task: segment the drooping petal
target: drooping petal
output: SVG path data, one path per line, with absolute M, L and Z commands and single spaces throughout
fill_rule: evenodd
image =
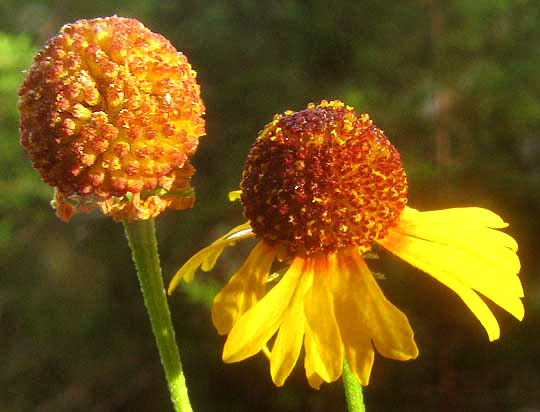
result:
M 284 316 L 291 303 L 293 297 L 305 268 L 305 259 L 296 257 L 283 277 L 259 302 L 240 317 L 231 330 L 226 340 L 223 352 L 223 360 L 228 363 L 240 361 L 249 357 L 259 352 L 267 342 L 276 332 L 283 321 Z
M 334 295 L 334 305 L 336 317 L 339 324 L 341 336 L 344 343 L 345 353 L 348 362 L 352 372 L 356 375 L 362 385 L 368 385 L 372 367 L 374 360 L 374 351 L 372 345 L 366 320 L 362 310 L 365 302 L 355 300 L 361 299 L 359 291 L 361 287 L 357 279 L 358 274 L 354 276 L 347 270 L 343 271 L 336 268 L 332 280 L 333 291 Z
M 271 266 L 277 252 L 277 248 L 269 245 L 264 241 L 260 241 L 255 247 L 241 267 L 231 278 L 223 289 L 218 293 L 214 299 L 212 309 L 212 321 L 219 334 L 227 334 L 231 329 L 238 318 L 249 309 L 264 296 L 267 277 Z
M 429 274 L 455 292 L 464 302 L 484 326 L 490 340 L 492 341 L 499 338 L 500 334 L 499 326 L 493 314 L 484 301 L 464 282 L 458 279 L 453 273 L 449 273 L 442 265 L 434 266 L 429 260 L 430 255 L 426 256 L 419 255 L 416 251 L 414 238 L 406 238 L 402 234 L 395 232 L 389 232 L 388 236 L 380 244 L 399 257 Z M 414 243 L 411 246 L 411 239 Z
M 298 359 L 304 338 L 305 323 L 304 308 L 304 297 L 312 284 L 313 278 L 313 272 L 310 268 L 310 262 L 306 262 L 306 269 L 302 275 L 288 309 L 284 316 L 271 352 L 271 372 L 272 378 L 276 386 L 282 386 L 292 370 Z
M 247 222 L 234 228 L 222 237 L 218 239 L 210 245 L 201 250 L 189 259 L 176 273 L 170 283 L 168 289 L 168 295 L 172 293 L 182 279 L 187 282 L 192 282 L 195 271 L 200 267 L 203 271 L 208 271 L 212 269 L 225 247 L 234 245 L 236 241 L 253 237 L 255 236 L 251 229 L 249 222 Z
M 315 374 L 326 382 L 333 382 L 341 376 L 343 363 L 343 345 L 334 311 L 333 297 L 331 291 L 330 278 L 335 273 L 332 273 L 335 266 L 330 264 L 329 259 L 335 262 L 335 256 L 312 258 L 314 275 L 313 284 L 305 298 L 304 305 L 306 320 L 306 338 L 305 343 L 306 357 L 305 361 L 306 371 L 310 371 L 307 376 Z
M 387 300 L 361 255 L 357 252 L 350 250 L 338 255 L 338 271 L 350 272 L 350 282 L 359 288 L 353 292 L 359 293 L 355 299 L 356 304 L 363 304 L 364 317 L 376 350 L 383 356 L 399 360 L 415 359 L 418 355 L 418 350 L 414 338 L 414 334 L 406 316 L 400 310 Z
M 521 299 L 523 291 L 517 272 L 521 268 L 516 254 L 517 244 L 509 235 L 496 231 L 491 227 L 502 227 L 506 225 L 497 215 L 485 209 L 475 208 L 450 209 L 441 211 L 421 212 L 407 208 L 399 224 L 390 230 L 387 236 L 377 243 L 417 268 L 426 272 L 457 293 L 480 321 L 486 330 L 491 341 L 499 337 L 499 325 L 488 307 L 474 291 L 479 292 L 520 320 L 524 317 L 524 309 Z
M 401 360 L 406 360 L 418 357 L 418 350 L 415 343 L 412 330 L 406 316 L 386 299 L 362 257 L 356 249 L 348 249 L 337 254 L 337 268 L 332 277 L 332 286 L 334 298 L 335 311 L 350 367 L 362 384 L 367 384 L 373 361 L 373 352 L 370 341 L 372 340 L 378 352 L 385 357 Z
M 486 209 L 472 207 L 468 208 L 456 208 L 437 211 L 420 212 L 414 209 L 406 207 L 399 223 L 393 230 L 411 236 L 451 246 L 477 256 L 498 267 L 505 268 L 511 273 L 517 273 L 520 269 L 520 262 L 516 253 L 518 248 L 517 242 L 509 235 L 496 229 L 509 226 L 498 215 Z M 521 289 L 521 285 L 517 277 L 512 277 Z

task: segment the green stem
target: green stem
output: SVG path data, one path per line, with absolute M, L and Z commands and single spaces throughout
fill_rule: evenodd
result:
M 158 252 L 154 220 L 151 220 L 123 223 L 136 268 L 145 303 L 150 319 L 171 395 L 176 412 L 193 412 L 190 404 L 181 362 L 164 287 Z
M 363 397 L 362 386 L 356 377 L 352 372 L 346 360 L 344 363 L 343 377 L 343 381 L 346 399 L 347 399 L 348 408 L 349 412 L 365 412 L 365 406 L 363 401 Z

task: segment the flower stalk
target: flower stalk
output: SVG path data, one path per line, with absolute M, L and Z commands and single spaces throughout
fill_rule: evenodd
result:
M 174 331 L 163 282 L 158 252 L 154 219 L 124 223 L 125 232 L 132 252 L 132 256 L 135 264 L 140 285 L 158 348 L 172 400 L 176 412 L 192 412 L 178 348 L 176 343 Z
M 352 372 L 346 360 L 344 363 L 343 376 L 343 384 L 349 412 L 364 412 L 366 411 L 363 399 L 363 395 L 362 386 L 356 377 Z

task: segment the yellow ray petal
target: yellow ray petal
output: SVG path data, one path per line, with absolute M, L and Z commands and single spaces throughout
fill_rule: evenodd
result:
M 365 335 L 372 339 L 376 349 L 383 356 L 399 360 L 406 360 L 418 357 L 418 350 L 414 341 L 413 332 L 406 316 L 386 299 L 362 257 L 355 249 L 349 249 L 337 254 L 338 268 L 332 279 L 335 299 L 336 311 L 343 339 L 346 346 L 357 345 L 365 351 Z M 366 360 L 361 366 L 360 370 L 369 370 L 370 366 Z
M 509 235 L 493 228 L 507 227 L 500 217 L 488 210 L 479 208 L 461 208 L 438 211 L 420 212 L 410 208 L 406 208 L 397 227 L 393 230 L 407 235 L 448 245 L 476 256 L 496 266 L 507 269 L 511 273 L 517 273 L 520 269 L 520 262 L 516 253 L 518 246 L 516 241 Z M 511 277 L 519 283 L 517 277 Z
M 333 298 L 331 293 L 329 277 L 333 275 L 335 264 L 331 265 L 327 256 L 310 260 L 313 262 L 314 277 L 313 284 L 304 301 L 304 307 L 306 319 L 306 341 L 305 345 L 306 355 L 306 369 L 313 372 L 326 382 L 333 382 L 341 376 L 343 363 L 343 344 L 334 312 Z M 335 263 L 335 256 L 330 259 Z
M 233 202 L 241 199 L 242 190 L 235 190 L 235 191 L 231 191 L 228 195 L 229 201 Z
M 282 386 L 287 378 L 290 374 L 299 356 L 304 338 L 305 322 L 303 303 L 307 291 L 311 286 L 313 278 L 313 270 L 306 269 L 302 275 L 297 288 L 292 299 L 290 306 L 284 316 L 271 352 L 271 373 L 273 381 L 276 386 Z M 309 269 L 309 262 L 307 266 Z
M 320 385 L 325 381 L 311 369 L 312 365 L 308 364 L 305 359 L 304 365 L 305 363 L 306 374 L 308 381 L 309 385 L 313 388 L 318 390 L 319 388 L 320 390 Z
M 421 212 L 407 209 L 398 225 L 390 230 L 387 236 L 378 243 L 412 265 L 428 273 L 453 290 L 461 297 L 484 325 L 491 340 L 496 339 L 499 335 L 499 328 L 489 309 L 471 289 L 475 289 L 520 320 L 524 317 L 524 308 L 520 298 L 523 297 L 523 290 L 517 273 L 520 267 L 516 253 L 517 245 L 512 237 L 479 224 L 488 224 L 494 227 L 504 226 L 504 222 L 492 212 L 478 208 L 464 208 L 441 211 Z
M 260 351 L 266 343 L 274 334 L 282 323 L 284 315 L 290 304 L 305 268 L 305 260 L 298 257 L 293 260 L 290 267 L 275 287 L 262 298 L 259 302 L 240 317 L 234 325 L 227 338 L 223 352 L 223 360 L 228 363 L 240 361 L 249 357 Z
M 337 321 L 339 325 L 341 337 L 344 343 L 345 355 L 351 370 L 359 380 L 362 385 L 368 385 L 374 360 L 374 352 L 371 341 L 371 336 L 368 327 L 364 311 L 366 304 L 361 295 L 361 283 L 359 277 L 361 273 L 354 273 L 349 270 L 344 270 L 337 267 L 333 272 L 332 281 L 332 289 L 334 297 L 334 308 Z
M 232 277 L 221 291 L 214 298 L 212 309 L 212 321 L 219 334 L 227 334 L 231 329 L 238 318 L 255 304 L 259 300 L 264 296 L 267 277 L 271 266 L 277 252 L 276 248 L 267 244 L 266 242 L 260 241 L 255 247 L 241 267 Z
M 396 254 L 414 266 L 430 274 L 435 277 L 439 274 L 453 277 L 462 284 L 479 292 L 519 319 L 523 319 L 524 311 L 521 299 L 523 292 L 519 279 L 515 273 L 509 272 L 504 268 L 493 265 L 482 259 L 463 251 L 447 245 L 398 234 L 405 240 L 398 240 L 400 244 L 399 250 Z M 390 235 L 387 239 L 393 239 L 396 235 Z
M 359 380 L 362 385 L 368 386 L 371 372 L 374 361 L 374 351 L 370 339 L 366 336 L 359 335 L 354 343 L 345 347 L 345 355 L 352 371 Z
M 176 273 L 170 283 L 168 289 L 168 295 L 172 293 L 182 279 L 187 282 L 192 282 L 195 272 L 200 266 L 203 271 L 208 271 L 212 269 L 216 261 L 223 251 L 225 247 L 233 245 L 236 241 L 253 237 L 255 236 L 251 229 L 249 222 L 247 222 L 234 228 L 222 237 L 217 240 L 191 257 Z
M 444 222 L 448 222 L 449 225 L 458 224 L 463 227 L 470 225 L 494 228 L 504 228 L 509 225 L 499 216 L 493 212 L 487 209 L 476 207 L 452 208 L 422 212 L 412 208 L 406 207 L 403 213 L 402 221 L 406 216 L 420 215 L 422 216 L 414 216 L 414 219 L 422 219 L 427 222 L 431 220 L 436 223 Z
M 499 338 L 500 334 L 499 326 L 494 316 L 489 308 L 476 293 L 471 288 L 471 287 L 458 278 L 454 273 L 449 273 L 444 267 L 444 263 L 435 266 L 429 261 L 430 255 L 426 257 L 417 254 L 414 245 L 407 247 L 403 247 L 403 235 L 395 233 L 390 233 L 381 245 L 387 249 L 412 265 L 426 272 L 458 294 L 460 297 L 483 325 L 491 341 Z M 447 256 L 446 259 L 453 259 Z

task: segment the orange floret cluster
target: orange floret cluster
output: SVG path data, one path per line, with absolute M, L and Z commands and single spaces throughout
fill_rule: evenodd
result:
M 241 197 L 245 214 L 257 236 L 272 244 L 283 244 L 291 255 L 306 255 L 327 254 L 349 246 L 357 246 L 368 250 L 374 240 L 384 238 L 389 228 L 396 224 L 407 202 L 407 179 L 398 152 L 387 139 L 382 131 L 375 126 L 367 114 L 357 116 L 352 108 L 339 101 L 322 101 L 319 105 L 309 104 L 306 110 L 277 115 L 260 133 L 249 155 L 243 174 L 241 185 Z
M 203 115 L 205 110 L 195 72 L 184 55 L 176 50 L 166 38 L 149 30 L 136 20 L 117 17 L 78 21 L 63 27 L 59 35 L 51 39 L 37 55 L 20 90 L 20 124 L 21 142 L 28 152 L 33 164 L 47 183 L 55 187 L 57 191 L 53 202 L 61 219 L 69 220 L 72 214 L 97 207 L 117 220 L 136 220 L 154 217 L 166 208 L 182 209 L 192 205 L 194 197 L 189 181 L 194 171 L 189 161 L 197 148 L 199 139 L 205 132 Z

